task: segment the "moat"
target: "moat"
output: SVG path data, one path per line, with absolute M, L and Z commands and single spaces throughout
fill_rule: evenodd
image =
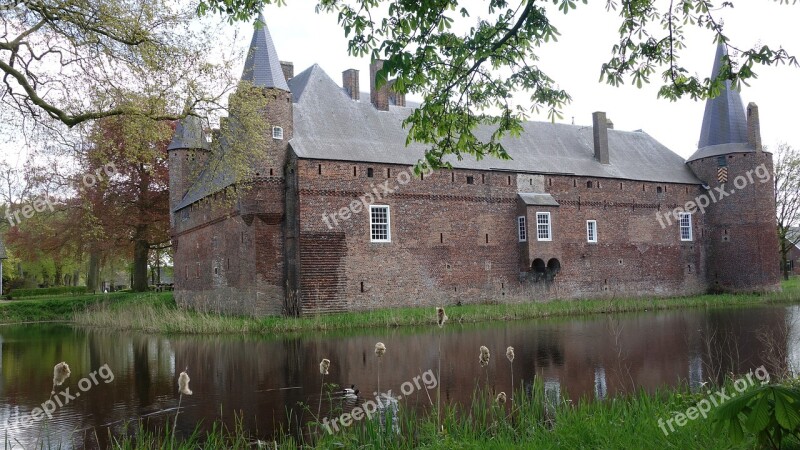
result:
M 319 361 L 327 357 L 332 363 L 326 381 L 343 386 L 355 385 L 361 391 L 359 403 L 372 397 L 379 368 L 373 349 L 376 342 L 384 342 L 387 348 L 380 367 L 381 390 L 399 391 L 402 384 L 430 370 L 436 372 L 441 341 L 442 399 L 447 402 L 469 402 L 476 383 L 484 383 L 487 375 L 478 362 L 480 345 L 490 348 L 489 382 L 495 391 L 510 391 L 510 366 L 504 355 L 507 346 L 515 347 L 514 378 L 517 388 L 529 387 L 534 376 L 543 377 L 546 390 L 562 397 L 602 399 L 642 387 L 651 392 L 661 386 L 687 385 L 698 391 L 708 379 L 719 379 L 728 373 L 743 373 L 763 365 L 772 372 L 797 365 L 800 355 L 800 305 L 655 312 L 463 325 L 449 323 L 444 327 L 371 329 L 360 332 L 319 333 L 284 336 L 168 336 L 75 327 L 67 324 L 47 324 L 0 326 L 0 436 L 14 448 L 61 443 L 65 449 L 104 446 L 110 433 L 118 436 L 128 423 L 143 418 L 153 427 L 173 419 L 178 402 L 177 375 L 188 366 L 193 396 L 184 396 L 178 423 L 179 433 L 189 434 L 199 422 L 201 427 L 221 418 L 232 426 L 238 414 L 245 428 L 261 439 L 269 439 L 277 427 L 287 428 L 288 410 L 301 414 L 300 403 L 317 407 L 320 389 Z M 68 387 L 75 396 L 44 420 L 31 423 L 22 420 L 50 397 L 54 363 L 68 361 L 73 374 L 56 392 Z M 420 389 L 400 400 L 401 408 L 429 409 L 436 392 Z M 107 364 L 105 375 L 85 390 L 78 383 Z M 329 402 L 322 402 L 323 418 Z

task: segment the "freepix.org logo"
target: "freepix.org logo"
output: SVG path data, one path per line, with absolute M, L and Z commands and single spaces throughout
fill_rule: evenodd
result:
M 17 427 L 26 427 L 31 426 L 44 419 L 52 419 L 54 414 L 58 409 L 66 406 L 75 401 L 84 393 L 88 392 L 102 381 L 106 384 L 113 383 L 115 376 L 107 363 L 96 370 L 91 372 L 85 377 L 79 380 L 75 389 L 72 387 L 67 387 L 60 391 L 55 393 L 47 400 L 28 413 L 16 418 L 16 420 L 9 422 Z

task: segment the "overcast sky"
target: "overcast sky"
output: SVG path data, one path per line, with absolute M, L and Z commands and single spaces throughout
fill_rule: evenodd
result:
M 564 122 L 590 126 L 592 111 L 605 111 L 619 130 L 643 130 L 683 157 L 688 157 L 696 150 L 705 103 L 684 99 L 674 103 L 656 97 L 660 82 L 660 68 L 650 84 L 641 89 L 631 85 L 615 87 L 599 82 L 600 66 L 609 59 L 611 47 L 618 41 L 619 18 L 616 12 L 605 10 L 606 1 L 594 0 L 565 15 L 554 11 L 549 18 L 562 34 L 558 42 L 545 44 L 538 52 L 542 69 L 573 97 L 573 102 L 564 108 Z M 288 0 L 288 7 L 268 6 L 263 11 L 280 59 L 294 62 L 296 74 L 317 62 L 337 83 L 341 84 L 341 72 L 349 68 L 360 69 L 360 90 L 369 91 L 369 59 L 358 59 L 347 56 L 347 43 L 335 15 L 314 13 L 315 2 L 307 0 Z M 756 67 L 759 77 L 743 89 L 741 95 L 744 103 L 756 102 L 760 108 L 763 144 L 773 148 L 780 142 L 786 142 L 796 147 L 800 146 L 800 116 L 796 112 L 800 103 L 800 69 L 793 67 Z M 774 0 L 734 0 L 735 8 L 718 12 L 733 46 L 749 48 L 758 43 L 784 47 L 791 54 L 800 55 L 800 6 L 780 5 Z M 686 27 L 688 49 L 683 50 L 682 61 L 690 71 L 704 77 L 710 76 L 715 50 L 712 33 L 693 27 Z M 25 146 L 0 144 L 0 155 L 14 165 L 24 163 Z M 250 43 L 252 24 L 238 23 L 230 26 L 231 35 L 238 31 L 241 49 Z M 465 26 L 471 26 L 484 8 L 485 1 L 467 0 L 467 4 L 478 4 Z M 527 95 L 519 95 L 515 100 L 525 106 Z M 229 45 L 229 39 L 220 36 L 221 46 Z M 532 119 L 547 121 L 545 115 Z
M 639 89 L 632 85 L 616 88 L 599 82 L 600 67 L 609 57 L 611 48 L 618 39 L 619 18 L 616 12 L 605 12 L 605 1 L 594 0 L 567 14 L 555 13 L 549 17 L 562 34 L 558 42 L 547 44 L 539 51 L 541 68 L 573 96 L 573 102 L 564 108 L 563 122 L 590 125 L 592 111 L 605 111 L 618 129 L 627 130 L 642 129 L 684 158 L 696 151 L 705 103 L 687 99 L 676 102 L 656 98 L 662 68 L 647 87 Z M 369 91 L 369 60 L 352 58 L 347 55 L 347 42 L 333 15 L 315 14 L 313 1 L 290 0 L 287 7 L 269 6 L 263 11 L 280 59 L 294 62 L 296 74 L 316 62 L 341 86 L 341 72 L 349 68 L 360 69 L 360 90 Z M 744 103 L 757 102 L 760 110 L 763 143 L 771 147 L 782 141 L 800 147 L 800 116 L 796 112 L 800 103 L 800 69 L 784 67 L 757 67 L 758 77 L 740 92 Z M 800 55 L 800 6 L 782 6 L 771 0 L 734 0 L 735 8 L 719 12 L 732 45 L 748 49 L 758 42 L 776 46 L 781 45 L 794 55 Z M 703 30 L 686 27 L 688 49 L 683 51 L 683 62 L 687 68 L 703 77 L 710 76 L 716 48 L 712 34 Z M 520 105 L 525 103 L 525 96 L 519 96 Z M 533 120 L 547 120 L 545 115 Z

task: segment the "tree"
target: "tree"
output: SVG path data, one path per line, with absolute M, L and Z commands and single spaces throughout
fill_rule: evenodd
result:
M 86 197 L 92 205 L 92 215 L 97 218 L 103 229 L 103 242 L 115 242 L 117 248 L 132 244 L 133 277 L 132 290 L 141 292 L 148 289 L 148 263 L 151 250 L 162 250 L 170 246 L 169 224 L 168 159 L 166 150 L 174 130 L 171 123 L 154 121 L 144 117 L 123 118 L 119 117 L 109 117 L 96 122 L 89 137 L 90 147 L 86 155 L 88 174 L 99 174 L 104 177 L 102 189 L 85 189 L 93 198 Z
M 213 108 L 234 83 L 218 84 L 231 72 L 228 60 L 220 59 L 213 64 L 208 61 L 219 35 L 210 23 L 194 25 L 196 14 L 192 9 L 164 0 L 0 0 L 0 104 L 19 113 L 24 117 L 38 120 L 49 117 L 70 127 L 101 118 L 122 115 L 138 115 L 156 119 L 172 120 L 183 116 L 200 105 Z M 136 101 L 143 95 L 159 96 L 170 105 L 187 105 L 177 111 L 148 109 L 149 105 Z
M 780 255 L 784 279 L 788 280 L 789 275 L 788 256 L 792 248 L 800 242 L 800 230 L 792 227 L 797 225 L 800 218 L 800 151 L 784 143 L 779 145 L 776 154 L 774 174 L 777 216 L 777 229 L 780 245 Z
M 386 60 L 377 76 L 378 87 L 390 83 L 395 92 L 420 94 L 424 102 L 404 122 L 409 128 L 408 140 L 426 144 L 430 147 L 419 166 L 447 167 L 444 157 L 470 155 L 478 159 L 488 156 L 507 159 L 508 155 L 499 142 L 501 137 L 518 133 L 527 114 L 545 108 L 553 119 L 560 116 L 560 108 L 571 99 L 569 94 L 563 90 L 536 65 L 537 49 L 559 35 L 548 19 L 557 11 L 566 14 L 588 0 L 517 1 L 495 0 L 480 3 L 485 7 L 465 6 L 466 1 L 450 0 L 397 1 L 391 0 L 319 0 L 317 10 L 335 14 L 349 41 L 349 54 Z M 682 0 L 667 2 L 651 0 L 607 0 L 607 9 L 619 11 L 619 41 L 612 47 L 610 60 L 601 67 L 601 80 L 617 86 L 629 80 L 639 86 L 650 81 L 660 67 L 663 83 L 658 95 L 671 101 L 686 95 L 696 99 L 717 96 L 727 80 L 732 80 L 734 87 L 756 76 L 755 65 L 797 64 L 796 59 L 784 50 L 758 44 L 749 50 L 735 47 L 725 34 L 720 10 L 733 7 L 732 1 L 722 2 L 719 9 L 708 0 Z M 701 79 L 681 65 L 680 54 L 685 48 L 684 31 L 685 27 L 700 27 L 708 30 L 738 58 L 725 57 L 718 77 Z M 220 13 L 234 20 L 247 20 L 268 4 L 283 4 L 286 0 L 201 0 L 198 10 L 201 14 Z M 510 106 L 511 94 L 525 90 L 530 96 L 530 107 Z M 478 123 L 493 126 L 493 133 L 489 139 L 480 140 L 473 134 Z M 773 0 L 785 4 L 790 0 Z

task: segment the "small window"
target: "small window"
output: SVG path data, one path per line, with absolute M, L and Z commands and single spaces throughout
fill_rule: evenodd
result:
M 369 167 L 371 168 L 367 168 L 367 177 L 368 177 L 372 178 L 374 174 L 373 168 Z
M 526 242 L 527 240 L 527 236 L 526 217 L 524 216 L 519 216 L 518 219 L 518 236 L 519 242 Z
M 466 179 L 467 184 L 474 184 L 474 180 L 473 176 L 467 176 Z
M 587 242 L 592 243 L 597 243 L 597 224 L 596 220 L 587 220 Z
M 537 222 L 537 240 L 542 241 L 552 241 L 552 234 L 550 218 L 550 212 L 536 212 Z
M 370 226 L 371 242 L 391 242 L 390 225 L 390 213 L 389 206 L 378 206 L 372 205 L 370 208 Z
M 682 212 L 684 213 L 679 213 L 680 237 L 681 241 L 693 241 L 692 230 L 692 217 L 691 213 Z
M 659 185 L 656 189 L 656 190 L 658 194 L 662 193 L 662 187 L 660 186 Z
M 592 188 L 593 186 L 592 181 L 587 181 L 586 186 L 588 188 Z
M 282 127 L 274 126 L 272 129 L 272 135 L 273 139 L 282 140 L 283 138 L 283 129 Z

